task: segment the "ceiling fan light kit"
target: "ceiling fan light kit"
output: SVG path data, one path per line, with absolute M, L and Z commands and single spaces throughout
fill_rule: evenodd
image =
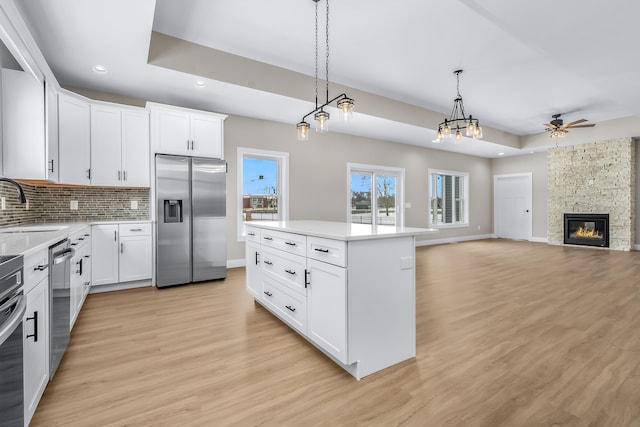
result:
M 459 90 L 459 76 L 463 71 L 462 69 L 454 71 L 457 82 L 457 95 L 454 101 L 454 105 L 450 116 L 438 125 L 437 138 L 433 141 L 438 143 L 449 137 L 453 134 L 455 135 L 455 142 L 462 142 L 462 130 L 465 130 L 465 136 L 475 139 L 483 139 L 483 132 L 478 120 L 470 115 L 467 118 L 464 108 L 463 100 Z
M 546 129 L 549 133 L 549 137 L 552 139 L 561 138 L 565 136 L 569 133 L 568 129 L 573 128 L 587 128 L 594 127 L 596 124 L 580 124 L 587 121 L 586 119 L 582 119 L 566 124 L 564 124 L 560 114 L 552 115 L 553 120 L 549 123 L 543 124 L 548 127 Z
M 304 116 L 300 122 L 296 125 L 297 131 L 297 139 L 300 141 L 307 141 L 309 137 L 310 124 L 306 121 L 307 117 L 313 115 L 316 125 L 316 131 L 320 133 L 328 132 L 328 127 L 330 114 L 323 109 L 335 101 L 339 110 L 340 116 L 343 120 L 348 121 L 352 116 L 352 112 L 355 105 L 355 101 L 344 93 L 343 93 L 329 100 L 329 0 L 326 0 L 326 49 L 325 90 L 326 94 L 325 103 L 320 106 L 318 102 L 318 4 L 320 0 L 312 0 L 315 4 L 315 109 Z

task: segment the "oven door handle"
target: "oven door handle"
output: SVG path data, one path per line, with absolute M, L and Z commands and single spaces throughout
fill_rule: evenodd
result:
M 2 326 L 0 324 L 0 346 L 10 337 L 17 328 L 22 321 L 24 315 L 26 311 L 26 298 L 21 294 L 12 299 L 5 306 L 13 304 L 14 308 L 12 313 Z
M 55 254 L 53 258 L 53 264 L 59 264 L 64 262 L 70 259 L 75 255 L 75 250 L 72 248 L 68 248 L 70 249 L 65 249 L 65 250 Z

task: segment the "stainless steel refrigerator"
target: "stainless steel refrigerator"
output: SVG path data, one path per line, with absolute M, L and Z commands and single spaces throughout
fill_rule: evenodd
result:
M 227 168 L 225 160 L 157 154 L 156 159 L 156 201 L 157 223 L 156 250 L 156 286 L 162 287 L 216 279 L 226 278 L 226 176 Z

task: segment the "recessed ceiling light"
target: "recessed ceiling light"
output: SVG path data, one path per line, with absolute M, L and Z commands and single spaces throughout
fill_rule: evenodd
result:
M 102 74 L 107 73 L 107 68 L 101 65 L 95 65 L 93 68 L 94 71 Z
M 205 82 L 201 80 L 196 80 L 194 84 L 198 87 L 202 87 L 206 86 Z
M 498 153 L 499 156 L 504 156 L 505 153 L 503 152 Z

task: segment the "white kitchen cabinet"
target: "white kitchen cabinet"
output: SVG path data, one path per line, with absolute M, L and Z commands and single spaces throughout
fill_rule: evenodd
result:
M 247 240 L 245 247 L 246 255 L 246 282 L 247 290 L 256 298 L 260 298 L 262 291 L 262 283 L 260 261 L 260 244 Z M 248 232 L 249 228 L 247 228 Z
M 121 224 L 104 224 L 92 226 L 92 286 L 97 286 L 150 279 L 152 275 L 152 246 L 151 227 L 149 223 L 125 223 Z
M 118 260 L 119 256 L 118 237 L 118 224 L 101 224 L 91 226 L 91 233 L 92 237 L 91 246 L 92 263 L 91 280 L 93 286 L 116 283 L 118 282 Z
M 346 269 L 323 262 L 310 259 L 307 262 L 308 273 L 310 278 L 307 297 L 307 334 L 314 342 L 342 363 L 347 363 L 346 350 L 346 333 L 347 329 L 346 316 L 346 291 L 347 287 L 346 276 Z
M 289 325 L 348 372 L 358 379 L 415 356 L 415 235 L 435 232 L 429 229 L 377 226 L 316 221 L 254 222 L 246 230 L 259 237 L 258 242 L 248 238 L 246 244 L 247 288 L 256 301 Z M 256 251 L 260 255 L 261 275 L 253 272 Z
M 70 262 L 71 273 L 70 282 L 70 328 L 73 328 L 91 285 L 91 228 L 87 227 L 76 232 L 69 237 L 71 247 L 75 249 L 75 254 Z
M 48 252 L 46 248 L 33 254 L 26 256 L 24 260 L 24 289 L 27 302 L 27 306 L 23 321 L 23 352 L 24 390 L 24 403 L 25 425 L 29 424 L 48 382 L 49 376 L 49 301 L 48 264 Z
M 147 103 L 147 107 L 151 109 L 151 139 L 154 152 L 159 153 L 218 158 L 223 158 L 224 154 L 223 133 L 223 121 L 228 116 L 152 103 Z
M 45 103 L 46 107 L 45 114 L 46 141 L 47 151 L 47 163 L 46 167 L 48 180 L 57 183 L 59 180 L 59 150 L 58 127 L 58 97 L 51 84 L 45 81 Z
M 149 173 L 149 145 L 148 112 L 131 111 L 115 106 L 93 103 L 91 109 L 91 185 L 112 186 L 148 187 L 150 182 Z
M 58 96 L 58 121 L 60 174 L 59 179 L 60 183 L 69 184 L 90 185 L 91 170 L 90 143 L 90 108 L 89 103 L 78 97 L 61 93 Z
M 47 148 L 45 136 L 45 100 L 43 84 L 27 72 L 8 69 L 2 69 L 1 77 L 2 81 L 2 150 L 3 172 L 5 176 L 17 179 L 48 179 L 47 168 Z

